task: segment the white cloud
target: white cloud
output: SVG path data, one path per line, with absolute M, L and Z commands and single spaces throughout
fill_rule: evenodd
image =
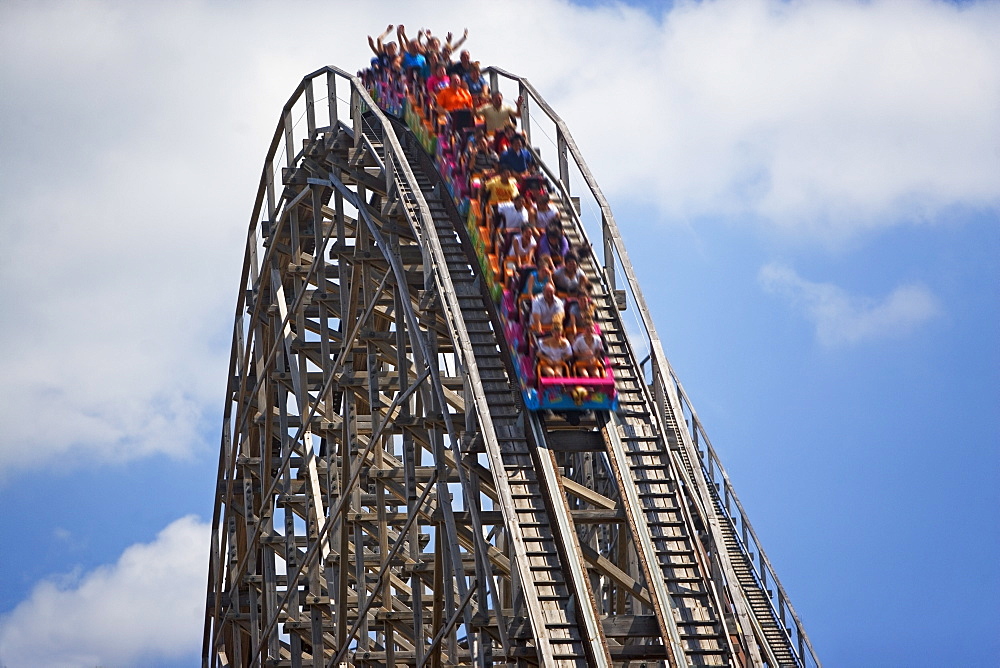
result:
M 866 340 L 898 337 L 904 335 L 940 313 L 939 300 L 925 287 L 918 284 L 900 285 L 882 300 L 853 296 L 834 284 L 812 282 L 802 278 L 791 268 L 777 264 L 770 264 L 761 268 L 758 277 L 761 284 L 768 292 L 783 296 L 795 306 L 803 310 L 807 318 L 814 323 L 818 341 L 825 346 L 852 344 Z
M 579 8 L 557 0 L 514 0 L 506 11 L 521 17 L 516 26 L 497 26 L 494 16 L 469 3 L 376 3 L 348 12 L 330 2 L 246 3 L 237 8 L 215 3 L 0 3 L 0 121 L 7 130 L 0 137 L 0 277 L 3 326 L 0 330 L 0 479 L 17 469 L 63 463 L 119 461 L 160 453 L 181 457 L 216 445 L 212 418 L 222 406 L 231 325 L 246 226 L 264 153 L 282 104 L 303 75 L 328 62 L 352 71 L 369 59 L 364 37 L 390 22 L 445 31 L 470 27 L 469 48 L 483 61 L 529 76 L 569 125 L 611 199 L 651 199 L 668 216 L 686 219 L 727 216 L 765 220 L 806 235 L 837 238 L 906 218 L 933 219 L 950 206 L 995 207 L 1000 199 L 1000 78 L 1000 5 L 985 3 L 959 9 L 941 2 L 777 2 L 762 0 L 681 3 L 657 21 L 641 10 L 618 6 Z M 313 40 L 278 26 L 304 23 L 327 27 Z
M 945 2 L 774 2 L 766 0 L 680 2 L 658 25 L 631 25 L 632 40 L 603 40 L 604 29 L 591 25 L 589 37 L 570 44 L 570 61 L 551 68 L 538 82 L 543 90 L 565 90 L 554 102 L 588 156 L 603 187 L 613 195 L 650 200 L 669 216 L 686 219 L 726 216 L 748 217 L 809 238 L 839 240 L 870 228 L 938 218 L 953 205 L 998 208 L 1000 199 L 1000 4 L 981 3 L 959 8 Z M 606 33 L 616 38 L 621 22 L 605 15 Z M 569 72 L 583 84 L 552 85 Z M 620 111 L 616 120 L 607 111 L 616 105 Z
M 203 622 L 210 526 L 190 516 L 176 520 L 161 531 L 153 542 L 128 547 L 115 564 L 98 568 L 88 573 L 44 581 L 35 586 L 29 597 L 8 614 L 0 618 L 0 661 L 9 668 L 44 666 L 55 668 L 92 668 L 96 665 L 136 665 L 194 654 L 199 649 Z

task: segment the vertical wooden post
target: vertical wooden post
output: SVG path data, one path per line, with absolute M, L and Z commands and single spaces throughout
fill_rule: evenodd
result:
M 313 79 L 306 80 L 305 89 L 306 112 L 307 122 L 308 138 L 313 139 L 316 129 L 315 103 L 314 99 Z
M 530 107 L 529 103 L 530 97 L 526 88 L 523 83 L 519 85 L 519 97 L 522 101 L 520 109 L 521 128 L 525 138 L 525 142 L 528 147 L 532 146 L 531 135 L 530 112 Z
M 561 129 L 557 128 L 557 153 L 559 176 L 565 190 L 567 196 L 571 195 L 568 155 L 568 147 Z
M 361 99 L 358 90 L 352 86 L 351 93 L 351 117 L 353 122 L 354 140 L 356 149 L 360 148 L 360 143 L 362 139 L 363 123 L 361 107 Z
M 285 157 L 286 159 L 285 166 L 290 169 L 295 166 L 295 160 L 296 150 L 294 144 L 293 120 L 291 111 L 286 111 L 283 116 L 284 132 Z
M 603 255 L 604 269 L 609 285 L 612 300 L 616 302 L 616 282 L 615 263 L 614 244 L 607 218 L 602 210 L 601 224 L 603 245 Z
M 338 123 L 338 102 L 336 93 L 337 87 L 337 75 L 331 71 L 327 73 L 327 101 L 329 112 L 330 127 L 335 128 Z

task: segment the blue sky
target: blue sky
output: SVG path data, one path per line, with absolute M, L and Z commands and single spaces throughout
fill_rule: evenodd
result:
M 629 4 L 512 1 L 517 26 L 499 25 L 477 4 L 441 2 L 419 11 L 409 3 L 377 2 L 343 15 L 337 2 L 153 5 L 126 3 L 16 3 L 0 5 L 0 161 L 2 326 L 0 330 L 0 505 L 0 579 L 0 666 L 192 666 L 199 652 L 207 548 L 229 341 L 245 232 L 262 160 L 282 104 L 303 75 L 327 63 L 354 70 L 367 61 L 364 38 L 393 23 L 470 32 L 469 48 L 483 61 L 527 76 L 567 122 L 614 210 L 663 342 L 820 656 L 828 666 L 989 665 L 1000 652 L 1000 584 L 995 568 L 1000 542 L 1000 225 L 1000 2 L 745 2 Z M 326 25 L 322 40 L 299 41 L 288 25 Z

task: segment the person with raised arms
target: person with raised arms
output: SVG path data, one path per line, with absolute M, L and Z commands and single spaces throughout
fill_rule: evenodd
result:
M 521 114 L 520 109 L 523 100 L 520 96 L 516 102 L 517 109 L 503 104 L 503 95 L 498 91 L 493 91 L 490 102 L 479 107 L 476 111 L 477 115 L 483 119 L 487 133 L 491 134 L 504 127 L 514 126 L 516 118 L 520 118 Z

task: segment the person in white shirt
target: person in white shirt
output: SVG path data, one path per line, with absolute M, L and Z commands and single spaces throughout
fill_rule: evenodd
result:
M 537 242 L 532 232 L 532 228 L 526 224 L 520 228 L 520 235 L 513 237 L 508 254 L 508 258 L 512 258 L 518 268 L 534 265 L 534 252 L 537 246 Z
M 539 341 L 537 348 L 538 358 L 538 372 L 541 376 L 552 377 L 561 377 L 566 375 L 566 364 L 573 355 L 572 349 L 568 341 L 563 335 L 561 326 L 554 325 L 549 336 Z
M 522 227 L 529 224 L 529 212 L 525 204 L 523 196 L 519 194 L 511 202 L 498 204 L 497 209 L 497 228 L 499 236 L 498 240 L 503 248 L 509 243 L 512 237 L 519 233 Z
M 537 334 L 557 326 L 561 329 L 564 312 L 564 301 L 555 296 L 555 286 L 550 282 L 545 285 L 542 293 L 532 301 L 531 316 L 532 328 Z
M 581 377 L 592 377 L 596 378 L 605 376 L 602 357 L 604 351 L 601 339 L 595 335 L 592 321 L 586 319 L 582 324 L 581 332 L 577 336 L 572 347 L 575 358 L 574 371 Z
M 558 220 L 560 215 L 557 209 L 550 203 L 550 196 L 546 193 L 541 193 L 538 198 L 537 205 L 534 211 L 534 223 L 539 230 L 544 230 L 554 220 Z

